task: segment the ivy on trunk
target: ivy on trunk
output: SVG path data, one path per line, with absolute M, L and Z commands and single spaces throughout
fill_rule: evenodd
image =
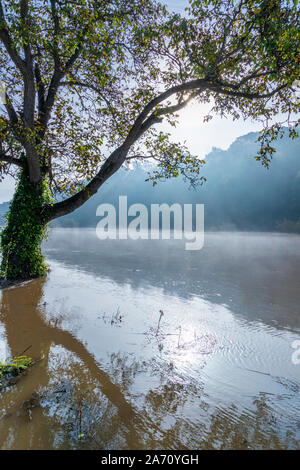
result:
M 27 171 L 23 169 L 19 172 L 18 179 L 19 179 L 16 191 L 7 214 L 7 224 L 1 235 L 2 260 L 1 265 L 1 274 L 8 280 L 19 280 L 32 278 L 46 275 L 47 268 L 41 248 L 42 241 L 46 233 L 47 225 L 45 216 L 43 214 L 43 209 L 51 204 L 52 198 L 49 188 L 47 177 L 40 184 L 34 184 L 30 183 Z

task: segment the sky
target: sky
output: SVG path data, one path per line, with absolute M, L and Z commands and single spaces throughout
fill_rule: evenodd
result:
M 174 128 L 163 123 L 160 128 L 164 131 L 170 132 L 174 141 L 185 143 L 191 153 L 202 158 L 214 147 L 218 147 L 222 149 L 227 149 L 236 138 L 247 133 L 260 130 L 259 124 L 249 120 L 245 122 L 241 120 L 233 121 L 230 117 L 226 119 L 224 118 L 214 117 L 209 123 L 203 123 L 203 118 L 209 111 L 211 106 L 209 104 L 201 105 L 194 103 L 189 105 L 178 114 L 180 115 L 178 126 Z M 10 177 L 6 177 L 6 179 L 0 183 L 0 203 L 10 200 L 13 194 L 14 188 L 14 180 Z M 168 9 L 181 14 L 188 5 L 188 0 L 165 0 L 164 2 L 168 7 Z

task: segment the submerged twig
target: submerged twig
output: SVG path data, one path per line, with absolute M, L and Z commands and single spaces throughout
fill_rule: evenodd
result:
M 179 329 L 178 342 L 178 349 L 180 346 L 180 342 L 181 334 L 182 330 L 180 325 L 178 328 Z
M 160 312 L 160 316 L 158 322 L 156 334 L 157 337 L 158 334 L 160 325 L 161 319 L 164 314 L 165 313 L 161 310 L 158 312 Z
M 24 350 L 20 353 L 16 354 L 16 357 L 20 357 L 20 356 L 24 355 L 24 353 L 28 351 L 32 346 L 31 344 L 30 346 L 29 346 Z

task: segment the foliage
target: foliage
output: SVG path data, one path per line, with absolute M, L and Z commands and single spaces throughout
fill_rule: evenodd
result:
M 17 356 L 2 362 L 0 360 L 0 391 L 3 386 L 3 383 L 4 379 L 8 379 L 19 375 L 23 372 L 31 365 L 32 361 L 33 360 L 29 357 L 25 356 Z
M 157 126 L 164 119 L 175 125 L 177 111 L 191 100 L 212 103 L 212 112 L 207 119 L 215 113 L 260 120 L 265 131 L 261 139 L 261 151 L 258 157 L 265 165 L 273 151 L 269 143 L 281 130 L 282 122 L 273 126 L 271 121 L 280 113 L 284 114 L 290 127 L 294 129 L 291 114 L 299 108 L 292 98 L 294 92 L 293 85 L 299 74 L 299 10 L 297 1 L 261 0 L 193 0 L 185 17 L 168 13 L 164 7 L 152 0 L 68 1 L 23 1 L 9 0 L 1 10 L 1 78 L 7 89 L 6 113 L 0 119 L 0 133 L 3 151 L 16 160 L 22 147 L 30 161 L 37 155 L 45 172 L 49 172 L 51 184 L 55 190 L 75 192 L 84 188 L 82 181 L 92 180 L 113 150 L 126 142 L 126 158 L 156 157 L 160 162 L 154 179 L 164 176 L 173 177 L 185 171 L 186 163 L 193 161 L 195 175 L 188 171 L 188 178 L 197 176 L 203 163 L 193 156 L 180 144 L 170 142 L 170 135 L 158 131 Z M 184 152 L 189 157 L 188 162 L 177 157 Z M 7 162 L 3 161 L 3 170 L 7 171 Z M 174 156 L 169 159 L 170 147 Z M 26 84 L 31 81 L 32 91 Z
M 41 213 L 41 208 L 46 205 L 51 203 L 51 195 L 46 179 L 35 188 L 29 182 L 25 170 L 19 171 L 19 182 L 12 202 L 6 216 L 7 220 L 7 224 L 1 235 L 2 257 L 1 274 L 8 279 L 23 279 L 46 275 L 47 269 L 41 249 L 41 243 L 45 235 L 46 231 L 45 219 Z

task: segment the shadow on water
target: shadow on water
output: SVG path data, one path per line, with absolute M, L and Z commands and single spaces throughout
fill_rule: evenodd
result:
M 0 431 L 0 449 L 31 449 L 74 448 L 139 449 L 260 448 L 297 448 L 299 432 L 294 422 L 282 427 L 281 417 L 277 414 L 275 418 L 272 397 L 262 393 L 251 398 L 248 409 L 231 403 L 213 403 L 205 385 L 204 376 L 197 381 L 187 381 L 175 370 L 173 362 L 161 363 L 157 355 L 140 360 L 132 354 L 112 353 L 105 365 L 98 361 L 86 345 L 68 330 L 49 320 L 43 307 L 44 290 L 50 280 L 38 279 L 13 288 L 4 289 L 2 293 L 0 321 L 5 330 L 4 336 L 10 355 L 18 354 L 30 345 L 30 355 L 35 359 L 41 359 L 16 385 L 1 392 Z M 134 388 L 134 384 L 141 379 L 146 381 L 140 388 Z
M 49 439 L 51 432 L 49 428 L 49 417 L 45 418 L 41 412 L 35 422 L 40 431 L 46 431 L 46 437 L 28 422 L 28 413 L 24 412 L 27 403 L 34 397 L 36 391 L 50 385 L 53 374 L 49 368 L 50 353 L 53 346 L 60 346 L 71 353 L 70 366 L 72 370 L 73 381 L 80 387 L 84 386 L 87 376 L 100 390 L 102 395 L 107 398 L 112 406 L 116 408 L 117 420 L 125 430 L 125 439 L 128 446 L 134 448 L 140 444 L 135 428 L 142 425 L 141 420 L 118 386 L 113 383 L 108 374 L 104 372 L 85 346 L 70 333 L 47 323 L 39 306 L 43 291 L 44 279 L 38 279 L 30 282 L 21 287 L 7 289 L 2 292 L 1 319 L 5 327 L 7 344 L 12 355 L 17 355 L 31 344 L 30 355 L 35 359 L 41 359 L 20 382 L 17 389 L 13 388 L 1 397 L 2 411 L 2 421 L 0 429 L 0 442 L 9 448 L 12 442 L 14 448 L 31 448 L 34 441 L 34 446 L 44 445 L 52 447 L 53 443 Z M 73 364 L 73 358 L 79 359 L 80 365 Z M 23 407 L 20 414 L 20 406 Z

